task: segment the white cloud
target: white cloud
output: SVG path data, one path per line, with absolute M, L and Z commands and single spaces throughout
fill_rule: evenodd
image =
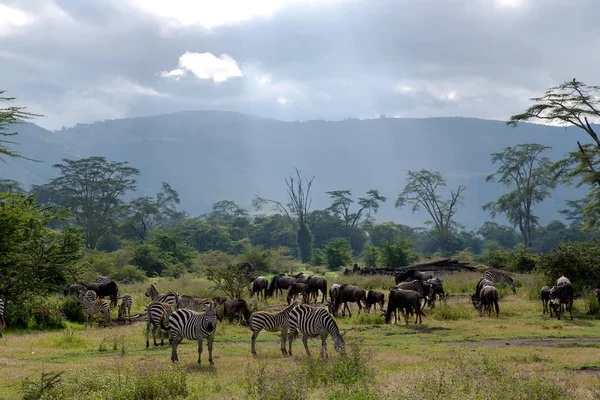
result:
M 277 101 L 280 105 L 284 105 L 288 103 L 288 100 L 284 97 L 279 97 L 277 100 Z
M 7 35 L 14 33 L 16 29 L 33 24 L 35 18 L 30 14 L 21 10 L 16 8 L 12 8 L 4 4 L 0 3 L 0 36 Z
M 286 4 L 299 3 L 319 3 L 333 0 L 258 0 L 254 1 L 244 0 L 221 0 L 217 1 L 201 0 L 129 0 L 132 6 L 156 17 L 167 21 L 168 25 L 173 27 L 184 26 L 201 26 L 207 29 L 211 29 L 215 27 L 247 21 L 254 18 L 270 18 Z
M 203 53 L 196 53 L 188 51 L 179 58 L 179 68 L 171 71 L 161 73 L 161 77 L 171 77 L 177 80 L 184 76 L 188 71 L 195 75 L 198 79 L 211 79 L 215 82 L 222 82 L 233 77 L 241 77 L 243 74 L 238 65 L 237 61 L 227 54 L 223 54 L 218 58 L 209 52 Z
M 136 96 L 134 95 L 149 96 L 168 96 L 168 94 L 159 92 L 154 89 L 140 85 L 125 78 L 120 77 L 115 79 L 111 82 L 103 86 L 100 90 L 106 93 L 127 95 Z

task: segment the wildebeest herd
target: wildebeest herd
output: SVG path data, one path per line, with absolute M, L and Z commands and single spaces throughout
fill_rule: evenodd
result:
M 415 324 L 422 322 L 425 307 L 434 308 L 437 300 L 444 301 L 448 298 L 440 278 L 420 271 L 408 270 L 395 275 L 396 286 L 390 288 L 386 308 L 384 293 L 346 284 L 334 284 L 328 289 L 326 278 L 300 273 L 295 275 L 277 274 L 270 280 L 261 276 L 252 279 L 248 286 L 249 297 L 266 298 L 286 295 L 287 305 L 278 312 L 258 311 L 251 313 L 246 301 L 242 299 L 203 298 L 170 291 L 161 294 L 153 283 L 147 286 L 145 294 L 150 300 L 144 310 L 146 322 L 146 347 L 149 347 L 149 332 L 152 327 L 154 345 L 158 346 L 156 334 L 159 330 L 163 346 L 165 332 L 172 347 L 171 361 L 178 362 L 177 346 L 184 338 L 198 341 L 198 364 L 201 356 L 203 339 L 208 339 L 209 363 L 213 364 L 212 355 L 214 337 L 218 323 L 228 318 L 239 316 L 251 330 L 251 352 L 256 355 L 256 338 L 262 330 L 281 333 L 281 350 L 283 354 L 292 354 L 292 343 L 300 330 L 306 353 L 310 354 L 307 343 L 308 337 L 322 337 L 321 355 L 327 356 L 326 338 L 332 335 L 335 350 L 345 355 L 345 340 L 334 318 L 339 317 L 340 308 L 343 316 L 352 314 L 348 303 L 356 303 L 359 316 L 363 308 L 369 314 L 372 307 L 376 312 L 378 306 L 387 323 L 391 323 L 392 313 L 396 324 L 399 310 L 407 323 L 410 315 L 415 315 Z M 117 307 L 117 300 L 122 300 L 118 307 L 118 319 L 123 320 L 127 317 L 130 323 L 133 298 L 129 293 L 119 296 L 118 285 L 108 277 L 97 277 L 94 283 L 78 282 L 64 289 L 64 296 L 77 295 L 90 325 L 94 314 L 102 313 L 105 323 L 110 323 L 110 307 Z M 496 284 L 507 284 L 515 294 L 514 280 L 503 270 L 488 269 L 479 280 L 471 297 L 472 304 L 482 317 L 486 312 L 489 317 L 494 309 L 499 317 L 499 294 Z M 555 313 L 559 320 L 564 310 L 569 311 L 572 320 L 573 288 L 568 278 L 561 276 L 553 287 L 544 286 L 541 290 L 543 313 L 550 312 L 551 318 Z M 4 303 L 0 300 L 0 339 L 2 336 Z M 596 289 L 596 293 L 600 300 L 600 289 Z

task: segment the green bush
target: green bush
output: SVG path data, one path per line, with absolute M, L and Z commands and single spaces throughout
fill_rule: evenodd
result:
M 146 275 L 144 271 L 137 266 L 129 264 L 117 269 L 113 276 L 113 279 L 118 282 L 129 281 L 138 282 L 142 282 L 146 280 Z
M 27 304 L 23 304 L 16 307 L 9 301 L 6 305 L 5 303 L 4 319 L 6 324 L 9 329 L 24 329 L 28 327 L 30 320 L 32 316 L 32 310 Z
M 313 250 L 313 254 L 311 264 L 314 266 L 322 266 L 325 262 L 325 255 L 322 250 L 317 248 Z
M 61 307 L 61 311 L 67 320 L 73 322 L 84 322 L 86 318 L 80 303 L 76 297 L 67 297 L 62 303 Z
M 326 263 L 328 268 L 332 269 L 336 269 L 342 266 L 351 264 L 352 260 L 352 253 L 347 239 L 339 238 L 331 238 L 326 244 L 324 248 L 325 258 Z
M 385 242 L 380 250 L 380 265 L 386 267 L 400 267 L 409 265 L 418 259 L 418 254 L 411 250 L 411 245 L 407 240 L 399 239 L 393 243 Z
M 518 272 L 522 273 L 531 272 L 535 269 L 538 257 L 532 251 L 532 249 L 519 244 L 513 249 L 487 250 L 484 253 L 479 259 L 487 265 L 494 268 L 501 269 L 513 272 Z
M 366 244 L 363 249 L 362 256 L 363 262 L 366 267 L 377 267 L 377 263 L 379 255 L 379 248 L 370 244 Z
M 261 271 L 269 271 L 273 269 L 273 265 L 271 263 L 272 250 L 266 249 L 262 245 L 254 246 L 250 244 L 243 245 L 242 253 L 239 258 L 245 262 L 252 264 L 254 270 Z
M 39 330 L 52 329 L 61 329 L 65 327 L 63 318 L 60 312 L 57 308 L 50 306 L 43 305 L 35 308 L 32 321 L 31 328 Z

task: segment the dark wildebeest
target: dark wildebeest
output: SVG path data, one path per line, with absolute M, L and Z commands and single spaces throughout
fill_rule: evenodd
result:
M 359 309 L 358 314 L 360 315 L 362 309 L 362 305 L 366 303 L 366 291 L 359 287 L 345 284 L 341 285 L 337 296 L 335 299 L 333 306 L 334 316 L 337 317 L 339 307 L 343 302 L 342 316 L 345 316 L 345 310 L 347 309 L 349 313 L 349 317 L 351 317 L 351 312 L 347 304 L 349 302 L 353 302 L 357 303 Z
M 376 305 L 379 304 L 380 306 L 380 312 L 384 305 L 384 293 L 383 293 L 379 291 L 369 290 L 366 297 L 366 305 L 365 307 L 367 312 L 370 313 L 371 306 L 373 306 L 374 310 L 375 312 L 376 310 Z
M 117 306 L 118 292 L 118 288 L 117 284 L 113 281 L 105 283 L 90 283 L 78 282 L 78 284 L 82 285 L 88 290 L 92 290 L 96 293 L 98 297 L 103 298 L 107 295 L 110 299 L 110 304 L 113 308 Z
M 479 312 L 481 317 L 486 310 L 489 316 L 491 316 L 492 306 L 496 307 L 495 308 L 497 319 L 499 314 L 498 295 L 497 289 L 493 286 L 486 285 L 481 288 L 479 295 L 479 297 L 475 297 L 475 295 L 471 295 L 472 302 L 474 306 Z
M 443 281 L 437 277 L 435 278 L 431 278 L 426 281 L 427 284 L 431 285 L 432 294 L 430 299 L 428 303 L 429 303 L 430 308 L 435 308 L 435 302 L 438 295 L 441 301 L 446 299 L 446 295 L 444 291 L 443 285 Z
M 292 284 L 296 281 L 296 278 L 285 274 L 280 274 L 273 277 L 271 281 L 270 285 L 267 291 L 267 296 L 272 297 L 277 294 L 277 291 L 279 291 L 279 294 L 283 294 L 283 290 L 287 291 Z
M 543 306 L 543 314 L 546 314 L 548 311 L 548 304 L 550 300 L 550 292 L 551 290 L 549 286 L 543 286 L 541 290 L 541 298 Z
M 302 295 L 303 300 L 304 304 L 309 302 L 308 291 L 308 286 L 304 283 L 299 283 L 295 282 L 289 287 L 287 297 L 287 301 L 288 305 L 290 305 L 292 301 L 298 294 Z
M 567 311 L 569 311 L 571 320 L 573 319 L 572 315 L 573 295 L 574 297 L 573 288 L 569 279 L 563 276 L 556 280 L 556 286 L 551 289 L 550 296 L 551 299 L 550 306 L 556 313 L 559 321 L 561 318 L 561 313 L 563 310 L 563 306 L 565 306 Z
M 353 266 L 353 271 L 352 269 L 353 274 L 360 274 L 361 271 L 360 268 L 356 262 Z
M 403 282 L 416 280 L 423 281 L 434 277 L 430 274 L 425 274 L 422 272 L 411 269 L 399 272 L 395 276 L 395 280 L 396 284 Z
M 314 297 L 314 303 L 316 303 L 318 298 L 319 290 L 322 294 L 322 299 L 321 303 L 324 303 L 327 291 L 327 282 L 325 278 L 316 276 L 310 276 L 306 282 L 307 287 L 309 296 L 309 302 L 312 294 Z
M 413 290 L 419 293 L 425 303 L 432 295 L 432 285 L 424 281 L 414 280 L 410 282 L 401 282 L 396 288 L 408 290 Z M 425 306 L 423 304 L 421 307 Z
M 261 276 L 258 277 L 252 282 L 249 289 L 250 298 L 251 296 L 252 298 L 255 293 L 257 296 L 259 299 L 262 293 L 263 300 L 266 296 L 268 285 L 269 283 L 267 279 Z
M 422 323 L 422 316 L 424 316 L 421 307 L 422 299 L 420 294 L 413 290 L 409 290 L 393 288 L 389 293 L 388 304 L 385 314 L 385 322 L 389 324 L 391 321 L 391 315 L 394 314 L 395 318 L 395 324 L 397 321 L 397 316 L 396 311 L 399 309 L 404 316 L 406 324 L 408 325 L 408 315 L 413 309 L 416 315 L 415 324 Z
M 331 303 L 334 303 L 336 298 L 337 298 L 341 285 L 337 284 L 333 284 L 330 288 L 329 291 L 330 299 Z
M 479 298 L 481 289 L 486 286 L 495 286 L 493 282 L 485 278 L 481 278 L 478 282 L 476 287 L 475 296 L 477 298 Z
M 224 304 L 223 319 L 225 319 L 231 316 L 238 315 L 239 317 L 244 319 L 247 324 L 249 324 L 250 314 L 247 304 L 242 298 L 237 300 L 228 300 L 223 303 Z
M 84 291 L 87 290 L 85 286 L 80 284 L 73 284 L 69 286 L 63 291 L 64 296 L 73 295 L 78 295 L 79 291 L 84 290 Z

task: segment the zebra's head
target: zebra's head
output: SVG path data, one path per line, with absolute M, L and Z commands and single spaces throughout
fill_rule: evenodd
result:
M 205 322 L 204 326 L 210 331 L 212 331 L 216 329 L 217 323 L 217 318 L 216 307 L 211 303 L 207 303 L 204 305 L 205 315 Z
M 346 331 L 342 332 L 339 332 L 337 336 L 336 334 L 333 338 L 334 342 L 334 349 L 339 353 L 342 355 L 346 355 L 345 346 L 345 342 L 344 337 L 346 333 Z

